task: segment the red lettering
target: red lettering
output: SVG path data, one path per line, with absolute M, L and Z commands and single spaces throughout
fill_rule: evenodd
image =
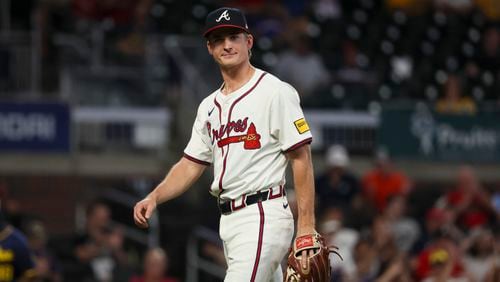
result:
M 219 129 L 212 129 L 209 123 L 207 123 L 207 127 L 209 131 L 209 136 L 212 138 L 212 142 L 215 140 L 219 140 L 224 137 L 225 134 L 229 135 L 233 130 L 236 132 L 243 132 L 247 129 L 247 125 L 248 117 L 242 120 L 240 119 L 236 121 L 229 121 L 227 125 L 221 125 Z M 210 129 L 212 135 L 210 136 Z
M 208 133 L 210 138 L 212 138 L 211 131 L 211 123 L 209 122 L 206 123 Z
M 242 121 L 241 119 L 236 122 L 235 131 L 236 132 L 244 132 L 246 130 L 247 126 L 247 122 L 248 118 L 246 118 Z

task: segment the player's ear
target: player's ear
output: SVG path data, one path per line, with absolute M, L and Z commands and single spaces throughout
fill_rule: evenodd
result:
M 207 47 L 207 49 L 210 55 L 212 55 L 213 51 L 212 50 L 211 45 L 209 40 L 206 41 Z
M 253 44 L 254 38 L 252 34 L 247 33 L 246 36 L 247 46 L 249 50 L 253 47 Z

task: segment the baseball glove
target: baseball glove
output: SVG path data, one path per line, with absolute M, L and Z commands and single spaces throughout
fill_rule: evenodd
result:
M 329 255 L 331 252 L 336 254 L 342 259 L 339 253 L 335 250 L 339 248 L 326 246 L 324 238 L 318 233 L 301 236 L 296 238 L 288 256 L 288 260 L 286 274 L 284 280 L 286 282 L 330 282 L 331 276 L 331 268 L 329 259 Z M 302 258 L 301 254 L 303 250 L 311 250 L 315 253 L 311 256 L 308 256 L 307 267 L 303 268 L 301 262 Z

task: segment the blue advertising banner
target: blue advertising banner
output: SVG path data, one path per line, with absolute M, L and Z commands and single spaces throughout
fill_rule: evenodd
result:
M 0 151 L 9 152 L 69 152 L 70 148 L 70 115 L 68 106 L 64 104 L 48 103 L 0 103 Z

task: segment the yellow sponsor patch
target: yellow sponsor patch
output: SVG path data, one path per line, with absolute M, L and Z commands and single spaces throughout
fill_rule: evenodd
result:
M 302 134 L 310 130 L 308 125 L 305 119 L 306 118 L 302 118 L 294 122 L 296 128 L 300 134 Z

